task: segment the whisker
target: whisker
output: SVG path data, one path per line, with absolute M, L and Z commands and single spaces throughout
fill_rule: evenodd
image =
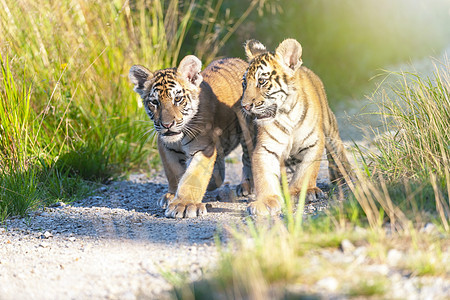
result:
M 157 133 L 153 128 L 151 128 L 149 129 L 143 133 L 139 140 L 145 140 L 143 141 L 147 142 L 154 139 Z

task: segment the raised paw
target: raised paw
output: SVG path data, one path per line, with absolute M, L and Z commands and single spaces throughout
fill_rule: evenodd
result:
M 326 196 L 320 188 L 316 187 L 312 188 L 308 188 L 306 195 L 305 202 L 306 203 L 308 203 L 316 201 L 320 199 L 325 199 L 326 197 Z
M 271 196 L 263 200 L 259 200 L 252 202 L 248 205 L 247 210 L 250 215 L 274 215 L 281 211 L 281 199 L 275 196 Z
M 206 215 L 207 211 L 206 209 L 206 205 L 202 203 L 197 203 L 178 201 L 176 200 L 169 204 L 165 212 L 165 216 L 171 218 L 193 218 L 202 216 Z
M 174 199 L 175 195 L 174 193 L 169 193 L 169 192 L 165 194 L 157 201 L 157 203 L 161 208 L 165 209 L 170 202 Z
M 253 193 L 251 183 L 249 179 L 244 179 L 240 184 L 236 186 L 236 195 L 239 197 L 243 196 L 245 197 Z

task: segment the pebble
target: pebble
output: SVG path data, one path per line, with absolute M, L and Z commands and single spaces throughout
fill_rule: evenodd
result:
M 363 246 L 359 246 L 361 247 L 357 247 L 354 251 L 353 254 L 357 257 L 365 257 L 367 254 L 367 247 Z
M 352 253 L 355 249 L 355 247 L 351 241 L 347 239 L 345 239 L 341 241 L 340 247 L 341 251 L 346 254 Z
M 39 246 L 39 247 L 46 248 L 50 247 L 50 243 L 44 241 L 40 243 Z
M 53 237 L 53 235 L 48 231 L 47 231 L 42 235 L 47 239 L 51 237 Z
M 389 267 L 385 264 L 375 264 L 373 265 L 368 265 L 364 267 L 365 271 L 376 273 L 378 273 L 381 275 L 387 275 L 389 272 Z
M 354 228 L 354 232 L 358 234 L 363 235 L 367 234 L 368 231 L 366 231 L 368 230 L 359 226 L 355 226 Z
M 55 208 L 59 208 L 67 206 L 65 205 L 67 204 L 61 201 L 60 201 L 58 202 L 57 202 L 49 206 L 50 207 Z
M 404 253 L 403 252 L 396 249 L 390 249 L 387 254 L 387 264 L 391 266 L 397 266 L 402 259 L 404 255 Z
M 337 279 L 333 277 L 327 277 L 320 279 L 316 284 L 317 288 L 324 289 L 330 292 L 332 292 L 336 291 L 339 286 L 339 283 Z
M 432 223 L 426 223 L 422 229 L 419 231 L 422 232 L 429 234 L 432 234 L 437 232 L 437 230 L 436 226 Z

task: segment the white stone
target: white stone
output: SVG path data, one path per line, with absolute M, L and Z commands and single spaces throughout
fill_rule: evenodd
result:
M 347 239 L 343 239 L 340 246 L 342 251 L 342 252 L 346 253 L 350 253 L 355 250 L 355 247 L 351 241 Z
M 419 231 L 421 232 L 429 234 L 435 233 L 436 231 L 436 226 L 432 223 L 428 223 Z
M 403 252 L 396 249 L 390 249 L 387 254 L 387 261 L 388 265 L 393 266 L 397 266 L 401 260 L 404 255 L 404 253 Z
M 50 243 L 44 241 L 40 243 L 39 246 L 39 247 L 46 248 L 50 247 Z
M 339 285 L 339 284 L 338 280 L 333 277 L 325 277 L 318 281 L 316 284 L 318 287 L 326 290 L 331 292 L 336 291 Z

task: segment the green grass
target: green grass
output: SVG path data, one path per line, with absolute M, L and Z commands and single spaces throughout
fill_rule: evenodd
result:
M 449 202 L 450 188 L 450 133 L 448 129 L 450 125 L 450 62 L 446 60 L 436 64 L 432 76 L 424 77 L 414 73 L 400 74 L 393 74 L 399 78 L 398 84 L 392 88 L 393 93 L 388 93 L 381 88 L 378 95 L 382 99 L 380 107 L 381 113 L 384 120 L 384 129 L 386 133 L 381 134 L 375 141 L 376 151 L 369 154 L 374 165 L 374 174 L 381 176 L 387 181 L 389 190 L 395 194 L 394 198 L 399 199 L 417 213 L 421 211 L 432 211 L 437 212 L 446 231 L 450 230 L 448 219 L 450 214 Z M 404 205 L 399 206 L 403 209 Z
M 33 122 L 32 120 L 36 118 L 34 111 L 30 108 L 31 86 L 22 85 L 22 87 L 18 87 L 11 71 L 8 59 L 4 60 L 0 52 L 0 62 L 2 83 L 3 89 L 0 95 L 0 117 L 2 121 L 0 127 L 0 154 L 3 162 L 8 160 L 22 164 L 26 163 L 25 159 L 27 155 L 36 153 L 36 148 L 33 142 L 32 137 L 37 131 L 35 126 L 29 126 L 28 124 Z
M 382 99 L 381 105 L 382 115 L 385 119 L 383 131 L 390 132 L 390 136 L 383 133 L 376 142 L 376 146 L 380 153 L 376 155 L 377 165 L 384 174 L 395 180 L 404 177 L 419 179 L 429 179 L 430 174 L 435 174 L 438 181 L 449 176 L 448 169 L 450 153 L 449 143 L 450 139 L 450 133 L 448 129 L 450 125 L 450 79 L 448 71 L 450 63 L 446 61 L 436 65 L 433 77 L 421 77 L 417 74 L 412 73 L 400 74 L 390 74 L 399 78 L 398 85 L 393 88 L 393 96 L 382 89 L 376 96 Z
M 0 184 L 1 188 L 0 193 L 0 213 L 1 221 L 12 215 L 24 215 L 25 213 L 38 207 L 40 202 L 41 194 L 39 187 L 39 177 L 37 173 L 32 170 L 24 171 L 26 170 L 15 170 L 7 173 L 2 171 L 0 179 Z
M 372 276 L 372 278 L 362 280 L 358 282 L 358 284 L 351 287 L 348 293 L 349 297 L 361 297 L 380 296 L 384 295 L 388 288 L 390 284 L 388 280 L 383 276 Z

